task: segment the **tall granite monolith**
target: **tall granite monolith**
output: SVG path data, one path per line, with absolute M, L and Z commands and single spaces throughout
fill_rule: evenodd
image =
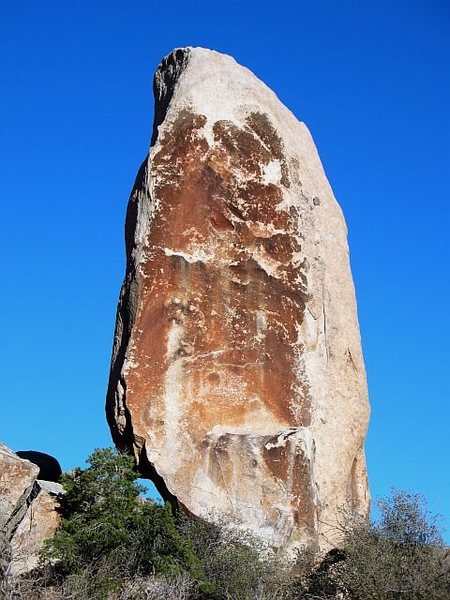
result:
M 118 309 L 106 413 L 116 445 L 134 453 L 142 473 L 153 479 L 163 495 L 194 514 L 211 519 L 228 520 L 250 530 L 274 547 L 287 549 L 306 544 L 326 549 L 340 537 L 335 526 L 344 504 L 366 514 L 369 498 L 363 445 L 369 416 L 366 380 L 344 218 L 327 180 L 311 135 L 266 85 L 228 56 L 200 48 L 177 49 L 164 59 L 155 74 L 155 121 L 150 151 L 140 169 L 129 201 L 126 224 L 127 267 Z

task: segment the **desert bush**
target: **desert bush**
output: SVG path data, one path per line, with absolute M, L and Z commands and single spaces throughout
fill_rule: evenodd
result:
M 120 595 L 120 600 L 189 600 L 197 596 L 198 587 L 197 582 L 188 575 L 185 574 L 174 577 L 159 576 L 145 577 L 137 577 L 124 583 Z
M 344 513 L 340 527 L 343 539 L 342 548 L 332 549 L 324 559 L 307 551 L 301 552 L 294 566 L 286 557 L 279 557 L 250 533 L 211 518 L 207 521 L 178 513 L 175 517 L 169 505 L 159 505 L 142 498 L 133 459 L 110 448 L 92 453 L 87 469 L 76 469 L 62 477 L 67 494 L 61 500 L 62 521 L 60 529 L 44 548 L 40 568 L 32 573 L 16 578 L 8 577 L 7 552 L 3 558 L 3 575 L 0 579 L 0 598 L 7 600 L 322 600 L 448 600 L 450 596 L 449 557 L 444 547 L 438 521 L 430 515 L 421 496 L 397 492 L 379 503 L 380 517 L 376 523 L 370 523 L 351 512 Z
M 42 554 L 43 564 L 50 574 L 54 589 L 59 589 L 62 597 L 79 598 L 118 598 L 125 594 L 135 594 L 136 598 L 153 598 L 159 588 L 167 590 L 163 594 L 174 594 L 214 600 L 230 599 L 241 600 L 281 600 L 288 597 L 288 572 L 252 534 L 180 515 L 175 520 L 170 505 L 162 506 L 139 498 L 143 488 L 138 485 L 133 458 L 111 449 L 95 450 L 88 460 L 88 469 L 76 469 L 71 473 L 63 475 L 62 482 L 66 490 L 61 506 L 62 520 L 60 530 L 47 544 Z
M 292 585 L 292 573 L 288 562 L 283 562 L 266 546 L 249 531 L 229 527 L 227 524 L 217 524 L 217 520 L 212 518 L 208 521 L 180 516 L 178 520 L 178 526 L 189 539 L 203 567 L 208 587 L 200 597 L 217 600 L 284 600 L 291 597 Z
M 348 513 L 341 526 L 344 540 L 342 550 L 333 550 L 308 578 L 304 590 L 304 597 L 318 599 L 345 598 L 351 600 L 448 600 L 450 596 L 450 583 L 448 558 L 441 535 L 438 519 L 430 514 L 422 496 L 394 490 L 390 498 L 382 500 L 378 503 L 380 514 L 379 520 L 374 523 Z
M 63 475 L 62 482 L 67 492 L 61 500 L 62 523 L 59 531 L 46 545 L 42 553 L 42 563 L 58 585 L 78 589 L 87 586 L 84 592 L 86 598 L 103 598 L 118 591 L 122 581 L 135 577 L 160 574 L 175 577 L 187 573 L 200 582 L 204 579 L 202 568 L 188 539 L 178 531 L 169 505 L 162 506 L 138 497 L 144 488 L 136 483 L 138 475 L 134 469 L 134 462 L 131 457 L 111 449 L 102 449 L 94 452 L 88 459 L 89 465 L 87 469 L 76 469 L 71 473 Z
M 34 573 L 25 577 L 17 577 L 9 580 L 6 585 L 0 584 L 0 600 L 161 600 L 191 600 L 197 598 L 198 583 L 186 574 L 171 577 L 159 575 L 151 576 L 137 576 L 127 579 L 123 578 L 113 587 L 109 585 L 102 586 L 98 578 L 98 573 L 86 568 L 50 584 L 48 580 Z

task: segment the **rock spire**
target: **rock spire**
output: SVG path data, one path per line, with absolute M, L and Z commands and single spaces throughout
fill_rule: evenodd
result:
M 277 549 L 306 544 L 326 549 L 336 541 L 335 524 L 340 507 L 349 502 L 360 512 L 368 512 L 369 498 L 363 445 L 369 416 L 366 381 L 344 219 L 328 182 L 309 131 L 258 78 L 228 56 L 200 48 L 177 49 L 163 60 L 155 75 L 155 120 L 151 149 L 138 174 L 128 205 L 126 225 L 127 269 L 119 301 L 106 412 L 116 445 L 134 453 L 143 474 L 154 480 L 162 494 L 194 514 L 209 518 L 224 518 L 250 530 Z

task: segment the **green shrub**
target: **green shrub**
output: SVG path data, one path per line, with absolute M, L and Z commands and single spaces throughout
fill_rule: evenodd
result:
M 343 525 L 344 542 L 342 551 L 333 551 L 309 577 L 304 598 L 319 598 L 328 599 L 338 597 L 353 600 L 449 600 L 450 593 L 449 563 L 437 519 L 429 514 L 422 496 L 394 491 L 391 497 L 378 502 L 380 517 L 377 523 L 368 523 L 365 519 L 347 518 Z
M 112 449 L 95 450 L 89 458 L 89 466 L 64 475 L 63 482 L 66 492 L 61 504 L 62 520 L 60 530 L 46 545 L 42 554 L 42 570 L 32 579 L 5 583 L 11 591 L 4 598 L 95 600 L 337 600 L 448 600 L 450 596 L 449 562 L 436 519 L 430 516 L 421 497 L 399 492 L 380 502 L 380 520 L 375 524 L 351 516 L 342 524 L 343 548 L 333 550 L 318 564 L 306 551 L 299 558 L 294 579 L 291 562 L 279 558 L 250 533 L 179 514 L 174 518 L 170 505 L 159 505 L 142 498 L 133 459 Z
M 288 562 L 282 563 L 269 548 L 249 532 L 230 527 L 226 524 L 219 525 L 200 519 L 195 519 L 179 516 L 179 528 L 191 541 L 195 551 L 202 564 L 209 587 L 208 592 L 202 595 L 203 598 L 218 600 L 270 600 L 283 600 L 291 597 L 292 575 Z
M 117 589 L 121 581 L 130 577 L 159 574 L 175 576 L 186 572 L 201 583 L 204 578 L 202 568 L 188 539 L 177 530 L 170 505 L 161 506 L 140 498 L 140 493 L 145 489 L 136 482 L 138 475 L 134 469 L 134 462 L 131 457 L 111 449 L 101 449 L 94 452 L 88 459 L 89 467 L 83 470 L 78 468 L 71 473 L 63 475 L 62 482 L 66 490 L 61 506 L 62 520 L 60 529 L 44 548 L 42 559 L 53 578 L 59 580 L 82 579 L 88 571 L 87 581 L 92 582 L 91 597 L 106 597 L 108 591 Z
M 136 581 L 140 582 L 139 595 L 162 587 L 169 589 L 171 579 L 188 587 L 192 598 L 249 600 L 256 598 L 281 600 L 288 597 L 287 572 L 251 534 L 180 515 L 175 520 L 170 505 L 161 506 L 141 498 L 142 487 L 138 485 L 133 458 L 109 448 L 94 451 L 88 460 L 89 466 L 63 475 L 62 482 L 66 491 L 61 504 L 62 521 L 60 529 L 44 548 L 42 559 L 51 580 L 67 597 L 92 598 L 122 597 L 124 586 L 137 590 Z M 195 593 L 191 590 L 195 582 Z

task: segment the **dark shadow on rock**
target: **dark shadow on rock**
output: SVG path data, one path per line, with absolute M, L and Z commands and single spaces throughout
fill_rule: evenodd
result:
M 52 456 L 42 452 L 30 450 L 25 451 L 17 451 L 16 453 L 20 458 L 28 460 L 38 466 L 40 470 L 37 479 L 39 479 L 47 481 L 58 482 L 62 472 L 61 467 L 57 459 Z

